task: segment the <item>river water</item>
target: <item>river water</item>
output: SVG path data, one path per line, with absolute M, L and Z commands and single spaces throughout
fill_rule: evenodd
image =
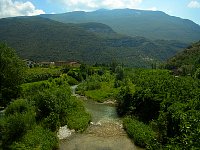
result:
M 120 118 L 118 116 L 116 111 L 116 107 L 105 104 L 98 103 L 90 100 L 84 99 L 84 103 L 87 111 L 91 113 L 92 117 L 92 121 L 90 125 L 87 130 L 82 133 L 76 133 L 72 134 L 69 138 L 60 141 L 60 150 L 142 150 L 142 149 L 134 145 L 134 144 L 128 137 L 122 126 L 122 122 Z M 75 90 L 76 86 L 72 86 L 72 93 L 75 94 Z

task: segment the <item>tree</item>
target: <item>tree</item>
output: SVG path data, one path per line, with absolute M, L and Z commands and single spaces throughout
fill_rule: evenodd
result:
M 121 66 L 117 66 L 115 70 L 116 74 L 116 78 L 117 80 L 121 80 L 122 81 L 123 80 L 125 75 L 124 74 L 124 70 Z
M 1 86 L 0 94 L 0 98 L 1 102 L 0 105 L 4 106 L 8 104 L 11 100 L 12 99 L 17 97 L 19 93 L 19 86 L 23 81 L 25 65 L 25 63 L 18 57 L 13 49 L 9 47 L 4 43 L 0 43 L 0 88 Z

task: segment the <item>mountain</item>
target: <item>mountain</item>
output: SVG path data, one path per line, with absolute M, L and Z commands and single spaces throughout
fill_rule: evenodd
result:
M 99 10 L 91 12 L 78 11 L 61 14 L 47 14 L 39 15 L 42 17 L 65 23 L 79 23 L 96 22 L 105 24 L 109 26 L 118 33 L 126 35 L 133 36 L 131 37 L 138 36 L 145 37 L 149 39 L 156 40 L 160 39 L 171 40 L 181 41 L 190 43 L 191 42 L 198 41 L 200 38 L 200 26 L 189 20 L 167 15 L 163 12 L 159 11 L 147 11 L 143 10 L 125 9 L 103 10 Z
M 168 59 L 166 64 L 167 68 L 172 69 L 180 69 L 187 66 L 188 67 L 200 67 L 200 41 L 198 42 L 197 42 L 189 46 L 183 51 L 177 54 L 173 57 L 169 59 Z
M 114 60 L 123 63 L 128 66 L 137 67 L 145 67 L 150 66 L 151 63 L 156 60 L 159 61 L 165 60 L 173 55 L 182 49 L 182 48 L 187 46 L 186 44 L 179 42 L 175 41 L 171 41 L 159 40 L 155 41 L 149 40 L 143 37 L 133 37 L 121 35 L 116 33 L 113 29 L 108 26 L 101 23 L 94 23 L 94 22 L 78 24 L 69 24 L 61 23 L 47 18 L 37 17 L 20 17 L 0 19 L 0 41 L 4 41 L 8 43 L 8 45 L 14 48 L 20 56 L 27 59 L 31 59 L 35 61 L 71 61 L 75 60 L 90 64 L 94 64 L 95 62 L 102 63 L 106 63 L 110 62 Z

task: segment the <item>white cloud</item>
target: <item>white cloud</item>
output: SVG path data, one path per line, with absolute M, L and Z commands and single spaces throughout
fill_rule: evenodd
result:
M 46 13 L 43 10 L 37 9 L 35 7 L 32 3 L 28 1 L 26 2 L 22 2 L 18 0 L 0 0 L 0 18 L 10 17 L 19 16 L 32 16 Z
M 200 8 L 200 2 L 199 2 L 195 0 L 194 0 L 190 2 L 187 6 L 190 8 Z
M 79 10 L 83 10 L 87 11 L 94 10 L 102 8 L 108 9 L 125 8 L 138 8 L 139 4 L 144 0 L 57 0 L 56 2 L 58 2 L 61 4 L 65 6 L 65 10 L 70 11 Z M 55 2 L 54 0 L 47 0 L 50 2 L 55 3 Z

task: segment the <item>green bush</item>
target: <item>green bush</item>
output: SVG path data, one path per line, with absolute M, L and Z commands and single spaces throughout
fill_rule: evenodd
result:
M 71 92 L 68 86 L 62 86 L 62 88 L 54 88 L 52 87 L 41 92 L 35 93 L 35 95 L 29 98 L 31 99 L 28 100 L 32 101 L 33 104 L 34 102 L 36 109 L 36 117 L 38 121 L 42 121 L 44 124 L 44 126 L 49 127 L 54 131 L 58 128 L 59 125 L 63 125 L 67 123 L 68 122 L 64 122 L 66 115 L 67 108 L 70 104 Z
M 26 96 L 28 93 L 32 93 L 31 90 L 32 89 L 31 85 L 39 87 L 36 89 L 38 90 L 33 89 L 35 92 L 32 94 L 28 94 L 31 95 L 28 99 L 31 103 L 33 103 L 36 109 L 36 117 L 37 121 L 42 123 L 42 126 L 51 129 L 51 131 L 56 131 L 60 125 L 61 126 L 68 124 L 67 125 L 71 128 L 77 130 L 83 130 L 87 127 L 90 120 L 90 115 L 86 112 L 82 103 L 71 96 L 71 90 L 68 84 L 67 85 L 68 75 L 64 75 L 59 78 L 41 82 L 37 83 L 33 83 L 26 87 L 23 92 L 24 92 Z
M 21 87 L 21 97 L 26 98 L 30 97 L 39 91 L 43 91 L 45 89 L 50 87 L 51 85 L 52 87 L 51 82 L 47 81 L 39 81 L 41 82 L 37 82 L 22 84 Z
M 9 116 L 7 115 L 14 115 L 16 113 L 22 113 L 26 112 L 30 110 L 34 111 L 34 108 L 27 100 L 23 99 L 17 99 L 19 100 L 15 100 L 6 108 L 5 115 Z
M 36 82 L 40 81 L 47 80 L 50 78 L 55 78 L 60 76 L 61 74 L 61 72 L 59 68 L 42 68 L 38 67 L 36 68 L 31 68 L 27 69 L 25 73 L 26 77 L 25 79 L 25 83 Z
M 7 106 L 11 100 L 17 98 L 19 93 L 20 88 L 19 87 L 22 82 L 23 84 L 24 79 L 25 65 L 23 61 L 17 56 L 15 50 L 9 47 L 4 43 L 0 43 L 0 84 L 0 102 L 1 100 L 0 106 Z
M 77 100 L 75 97 L 71 99 L 71 105 L 68 105 L 67 111 L 67 115 L 66 120 L 67 118 L 67 124 L 69 128 L 74 129 L 78 131 L 83 131 L 87 128 L 89 123 L 91 120 L 91 115 L 85 111 L 85 109 L 83 103 L 80 102 L 80 100 Z
M 25 135 L 28 130 L 32 128 L 33 125 L 35 125 L 35 113 L 31 111 L 27 112 L 25 112 L 21 114 L 20 113 L 16 113 L 12 115 L 5 116 L 5 117 L 1 123 L 2 123 L 1 128 L 2 126 L 2 142 L 3 148 L 8 148 L 14 141 L 18 141 L 21 137 Z
M 160 149 L 160 146 L 157 140 L 157 136 L 155 132 L 147 125 L 143 124 L 145 123 L 140 122 L 135 119 L 127 117 L 125 119 L 124 117 L 123 124 L 125 129 L 130 137 L 131 138 L 134 140 L 135 144 L 141 147 L 154 150 L 155 149 Z
M 56 112 L 51 112 L 50 114 L 41 121 L 42 126 L 46 128 L 51 130 L 52 131 L 57 131 L 61 125 L 60 121 L 61 122 L 62 121 L 63 123 L 64 121 L 63 122 L 64 119 L 65 118 L 60 118 L 59 120 L 59 114 L 55 113 Z M 64 122 L 66 123 L 66 121 Z
M 70 70 L 67 74 L 72 77 L 78 81 L 82 81 L 83 80 L 83 76 L 82 76 L 81 72 L 73 70 Z
M 109 72 L 105 72 L 102 76 L 95 74 L 89 77 L 83 82 L 80 84 L 79 85 L 76 91 L 79 94 L 84 95 L 91 99 L 99 102 L 103 102 L 109 99 L 111 100 L 115 99 L 117 94 L 119 91 L 119 87 L 114 87 L 115 77 L 114 73 L 112 76 Z M 122 82 L 121 80 L 120 82 Z
M 60 78 L 62 78 L 66 81 L 68 81 L 66 82 L 70 85 L 77 85 L 78 83 L 78 81 L 74 78 L 70 76 L 66 75 L 68 74 L 64 74 L 60 76 L 62 77 Z
M 70 91 L 69 88 L 68 82 L 67 83 L 68 79 L 64 77 L 66 76 L 61 76 L 60 78 L 56 78 L 56 79 L 49 78 L 49 80 L 36 82 L 23 84 L 21 86 L 21 97 L 25 97 L 25 98 L 34 96 L 35 94 L 36 93 L 41 92 L 47 89 L 51 89 L 49 88 L 54 87 L 59 89 L 66 88 L 64 89 L 68 88 L 66 91 Z M 64 86 L 66 87 L 61 87 Z
M 37 126 L 31 130 L 28 131 L 23 137 L 20 141 L 16 142 L 11 145 L 11 149 L 16 150 L 37 150 L 35 149 L 42 150 L 54 150 L 58 148 L 58 140 L 55 134 L 47 129 L 45 129 L 40 126 Z

